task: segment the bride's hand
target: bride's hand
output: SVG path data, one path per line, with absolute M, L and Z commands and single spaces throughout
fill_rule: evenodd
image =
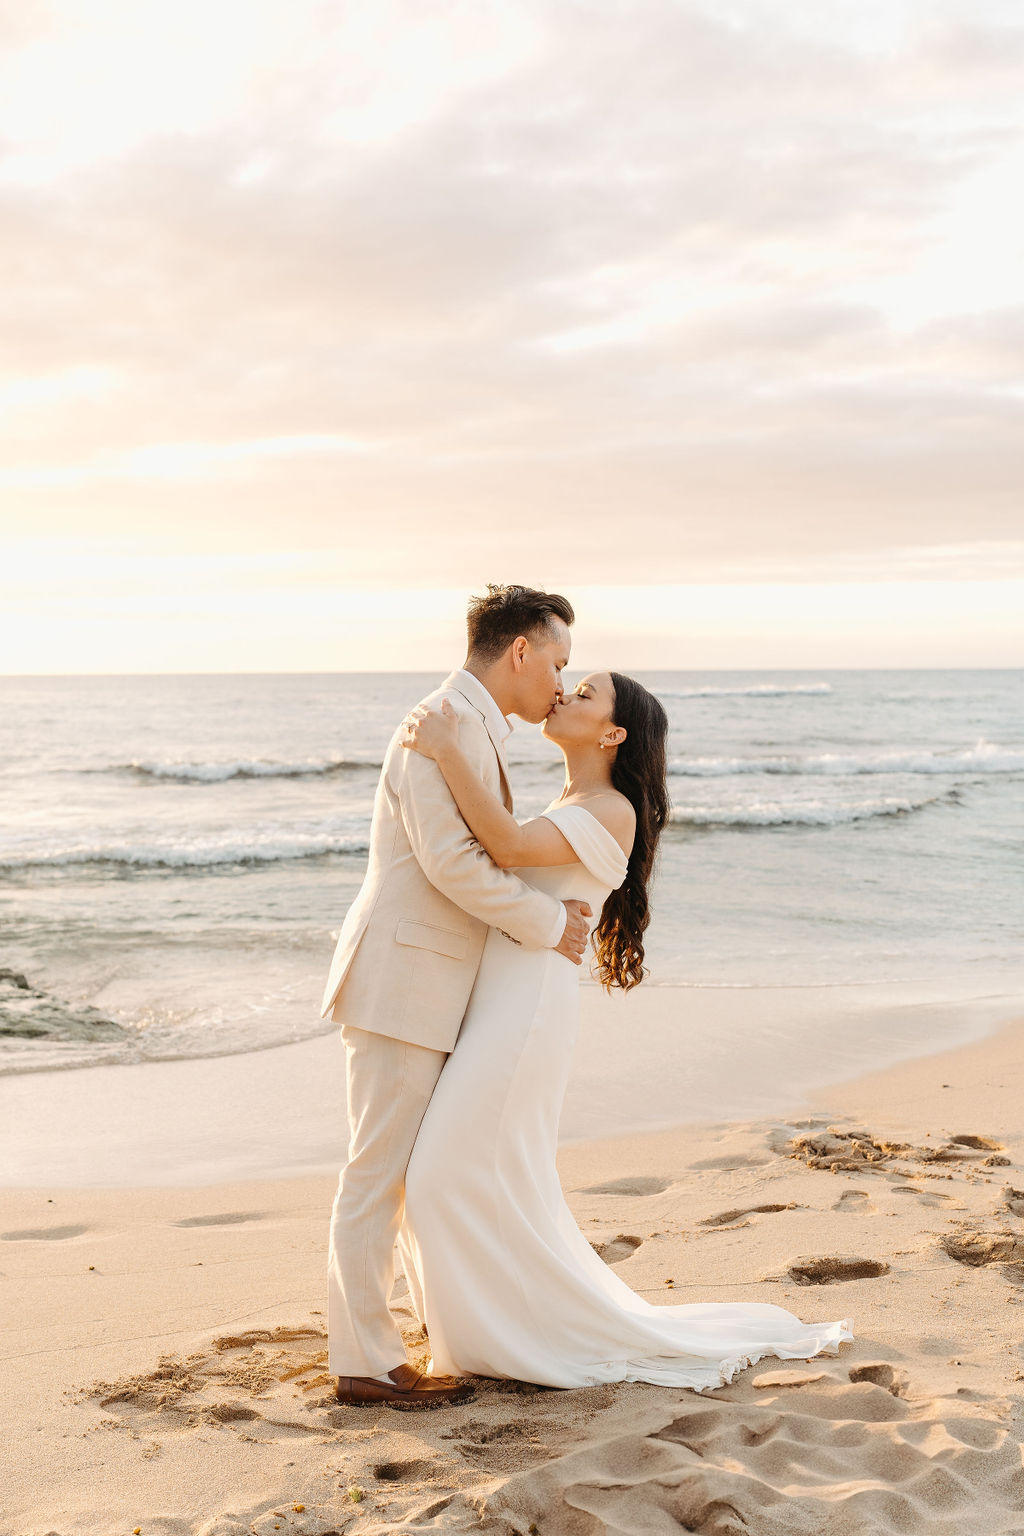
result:
M 445 750 L 457 746 L 459 733 L 458 716 L 447 699 L 442 699 L 440 712 L 417 706 L 403 721 L 404 733 L 400 744 L 405 748 L 413 750 L 436 761 L 442 756 Z

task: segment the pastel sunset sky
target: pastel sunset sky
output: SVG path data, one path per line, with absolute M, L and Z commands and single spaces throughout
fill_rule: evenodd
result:
M 437 669 L 459 659 L 465 597 L 488 581 L 527 581 L 567 592 L 578 608 L 575 659 L 583 667 L 1024 666 L 1024 14 L 1018 0 L 86 0 L 0 0 L 0 672 Z

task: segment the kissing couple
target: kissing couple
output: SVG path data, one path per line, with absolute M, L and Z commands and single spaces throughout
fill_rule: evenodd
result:
M 349 1145 L 332 1210 L 328 1267 L 329 1370 L 340 1402 L 427 1409 L 465 1400 L 474 1375 L 566 1388 L 624 1381 L 703 1389 L 718 1387 L 764 1355 L 806 1360 L 853 1337 L 849 1320 L 805 1323 L 780 1306 L 736 1301 L 653 1306 L 610 1271 L 577 1227 L 563 1197 L 556 1168 L 557 1129 L 577 1032 L 579 967 L 592 937 L 600 982 L 625 991 L 642 981 L 650 880 L 659 837 L 668 819 L 665 710 L 641 683 L 617 672 L 595 671 L 564 694 L 574 613 L 565 597 L 522 586 L 491 586 L 469 604 L 467 660 L 401 722 L 387 750 L 374 805 L 366 877 L 341 929 L 321 1009 L 341 1026 L 346 1063 Z M 560 796 L 539 818 L 515 821 L 504 751 L 512 715 L 536 724 L 565 757 L 566 778 Z M 410 1364 L 388 1302 L 394 1281 L 396 1240 L 416 1313 L 429 1339 L 431 1358 L 425 1374 Z

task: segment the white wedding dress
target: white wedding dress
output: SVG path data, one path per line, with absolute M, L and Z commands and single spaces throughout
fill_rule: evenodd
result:
M 837 1353 L 840 1342 L 852 1339 L 851 1320 L 806 1323 L 776 1304 L 712 1302 L 655 1306 L 638 1296 L 599 1258 L 575 1223 L 563 1197 L 556 1168 L 557 1129 L 578 1027 L 578 969 L 554 950 L 526 950 L 491 930 L 456 1047 L 444 1067 L 418 1135 L 407 1173 L 405 1222 L 399 1244 L 413 1302 L 430 1338 L 432 1374 L 475 1374 L 567 1388 L 622 1381 L 706 1389 L 728 1383 L 737 1371 L 767 1355 L 796 1360 Z M 568 839 L 580 862 L 518 871 L 528 882 L 557 896 L 585 899 L 599 915 L 605 897 L 625 879 L 626 860 L 617 842 L 590 813 L 580 806 L 558 806 L 545 813 Z

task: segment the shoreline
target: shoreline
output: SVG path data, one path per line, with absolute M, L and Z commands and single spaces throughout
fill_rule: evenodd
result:
M 655 1304 L 738 1300 L 777 1303 L 807 1319 L 853 1318 L 854 1341 L 807 1363 L 765 1358 L 709 1393 L 628 1384 L 563 1392 L 482 1380 L 471 1404 L 426 1415 L 337 1407 L 325 1371 L 325 1241 L 334 1177 L 323 1173 L 172 1186 L 6 1188 L 0 1248 L 8 1291 L 2 1346 L 8 1384 L 0 1409 L 11 1489 L 0 1512 L 1 1536 L 93 1536 L 97 1530 L 140 1529 L 143 1536 L 309 1536 L 481 1528 L 506 1536 L 536 1523 L 546 1534 L 577 1531 L 580 1506 L 614 1519 L 610 1490 L 625 1483 L 637 1529 L 670 1518 L 699 1530 L 699 1512 L 730 1504 L 762 1536 L 798 1529 L 919 1531 L 926 1536 L 1018 1532 L 1024 1489 L 1024 1125 L 1024 1015 L 968 1043 L 794 1093 L 785 1114 L 718 1120 L 563 1144 L 558 1166 L 573 1216 L 604 1258 L 634 1290 Z M 427 1353 L 399 1281 L 392 1300 L 414 1361 Z
M 562 1146 L 777 1115 L 836 1084 L 986 1039 L 1024 1009 L 1017 996 L 949 997 L 942 990 L 859 984 L 855 987 L 654 987 L 608 997 L 599 988 L 582 988 L 580 1034 L 559 1136 Z M 108 1064 L 0 1076 L 0 1188 L 96 1188 L 200 1187 L 232 1182 L 336 1174 L 345 1146 L 343 1053 L 336 1028 L 305 1040 L 241 1054 Z

